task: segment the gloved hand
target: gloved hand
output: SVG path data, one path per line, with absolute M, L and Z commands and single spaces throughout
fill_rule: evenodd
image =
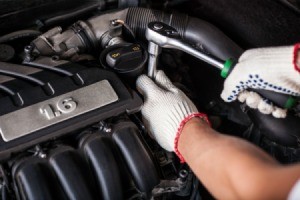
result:
M 224 89 L 221 95 L 222 99 L 227 102 L 232 102 L 238 98 L 241 102 L 245 102 L 252 108 L 257 108 L 263 113 L 268 114 L 272 113 L 274 117 L 281 118 L 286 116 L 286 111 L 271 104 L 256 93 L 245 91 L 248 88 L 254 88 L 274 91 L 279 93 L 283 93 L 294 96 L 300 96 L 300 70 L 297 64 L 298 51 L 299 45 L 294 46 L 256 49 L 246 51 L 240 58 L 238 63 L 226 80 L 224 84 Z
M 180 90 L 174 86 L 164 73 L 163 71 L 158 71 L 154 81 L 145 75 L 140 76 L 137 81 L 137 88 L 144 97 L 144 104 L 141 111 L 142 112 L 143 120 L 146 126 L 150 132 L 161 146 L 168 151 L 174 151 L 182 161 L 184 160 L 177 148 L 178 140 L 181 133 L 183 127 L 187 121 L 194 117 L 198 117 L 203 118 L 208 122 L 205 114 L 199 113 L 196 107 L 188 97 Z

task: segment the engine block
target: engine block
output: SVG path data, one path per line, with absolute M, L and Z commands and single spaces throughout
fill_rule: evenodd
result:
M 0 104 L 5 106 L 1 106 L 0 111 L 0 159 L 4 159 L 9 157 L 11 153 L 23 150 L 38 143 L 61 136 L 65 134 L 84 127 L 101 120 L 127 112 L 132 112 L 137 111 L 142 104 L 142 101 L 136 93 L 128 90 L 118 77 L 114 73 L 95 67 L 89 68 L 72 63 L 64 63 L 66 64 L 54 67 L 68 72 L 72 75 L 67 76 L 55 71 L 44 70 L 28 75 L 21 79 L 15 75 L 12 80 L 7 81 L 1 84 L 11 90 L 16 91 L 14 95 L 3 95 L 0 99 Z M 35 85 L 28 81 L 30 77 L 45 84 L 43 85 Z M 17 105 L 13 100 L 16 96 L 23 105 Z M 29 66 L 18 66 L 21 69 Z M 13 71 L 16 75 L 21 73 Z

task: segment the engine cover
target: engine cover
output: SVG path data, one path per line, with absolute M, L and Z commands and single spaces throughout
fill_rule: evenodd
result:
M 0 160 L 6 159 L 14 152 L 20 151 L 31 146 L 41 142 L 56 138 L 70 132 L 87 126 L 98 121 L 130 111 L 133 112 L 138 110 L 142 104 L 140 97 L 133 91 L 129 91 L 117 76 L 112 72 L 94 67 L 89 68 L 73 63 L 67 63 L 56 68 L 65 70 L 75 75 L 73 76 L 65 76 L 45 70 L 29 75 L 44 82 L 46 87 L 51 90 L 51 94 L 47 93 L 43 86 L 35 86 L 17 78 L 1 84 L 15 91 L 16 91 L 22 102 L 23 106 L 17 106 L 9 95 L 0 97 L 0 105 L 7 105 L 0 107 Z M 75 81 L 74 77 L 76 75 L 77 80 L 79 76 L 81 84 Z

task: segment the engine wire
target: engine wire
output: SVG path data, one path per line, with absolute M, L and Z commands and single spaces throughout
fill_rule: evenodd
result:
M 26 81 L 27 81 L 37 84 L 41 86 L 45 86 L 45 83 L 42 81 L 33 77 L 19 73 L 11 71 L 5 70 L 0 69 L 0 74 L 7 76 L 9 76 L 25 80 Z
M 130 33 L 131 37 L 135 40 L 136 38 L 135 34 L 129 25 L 124 21 L 120 19 L 117 19 L 112 22 L 117 23 L 123 25 L 124 28 Z
M 0 90 L 12 96 L 15 95 L 15 92 L 9 88 L 1 84 L 0 85 Z

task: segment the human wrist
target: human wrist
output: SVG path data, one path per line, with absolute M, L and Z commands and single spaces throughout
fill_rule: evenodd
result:
M 182 130 L 182 134 L 180 135 L 182 135 L 187 132 L 190 132 L 190 130 L 194 130 L 199 127 L 204 127 L 209 126 L 207 122 L 206 122 L 201 118 L 197 117 L 193 117 L 195 118 L 190 119 L 185 125 Z
M 201 127 L 203 128 L 206 127 L 210 127 L 211 125 L 209 120 L 208 119 L 206 114 L 200 113 L 195 113 L 188 116 L 184 119 L 182 121 L 178 129 L 174 143 L 175 147 L 175 153 L 179 158 L 182 164 L 183 163 L 186 161 L 181 153 L 179 146 L 180 141 L 182 141 L 181 136 L 182 138 L 182 134 L 187 135 L 189 135 L 190 132 L 197 130 Z

